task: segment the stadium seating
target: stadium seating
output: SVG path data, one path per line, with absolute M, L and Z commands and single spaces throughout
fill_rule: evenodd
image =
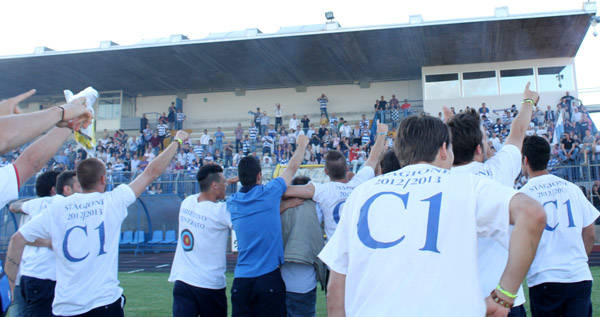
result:
M 139 230 L 137 231 L 136 231 L 134 236 L 133 243 L 134 244 L 143 244 L 145 241 L 145 235 L 144 231 Z
M 150 244 L 155 244 L 162 243 L 163 241 L 163 231 L 154 231 L 152 237 L 153 238 L 149 241 L 147 242 Z
M 165 238 L 162 243 L 167 244 L 175 244 L 177 241 L 176 234 L 174 230 L 170 230 L 165 232 Z
M 131 231 L 124 231 L 122 234 L 121 238 L 120 245 L 125 245 L 134 243 L 133 242 L 133 232 Z

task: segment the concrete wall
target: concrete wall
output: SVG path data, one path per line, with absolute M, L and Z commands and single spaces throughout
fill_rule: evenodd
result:
M 474 64 L 422 67 L 422 87 L 425 87 L 425 79 L 427 75 L 439 74 L 458 73 L 461 79 L 463 72 L 469 72 L 510 69 L 529 68 L 534 68 L 534 81 L 531 87 L 539 87 L 539 79 L 537 75 L 537 68 L 543 67 L 569 65 L 573 65 L 573 89 L 568 89 L 570 94 L 577 97 L 577 86 L 575 73 L 574 58 L 555 58 L 551 59 L 544 59 L 528 60 L 509 62 Z M 522 99 L 522 93 L 512 94 L 503 94 L 500 89 L 500 93 L 496 95 L 439 99 L 430 99 L 424 98 L 424 111 L 432 114 L 436 114 L 441 111 L 443 106 L 453 106 L 459 109 L 469 106 L 478 108 L 482 102 L 485 102 L 490 109 L 502 109 L 508 107 L 513 104 L 519 105 Z M 557 90 L 555 91 L 545 91 L 540 93 L 540 100 L 539 105 L 545 106 L 550 105 L 555 106 L 561 97 L 565 95 L 565 90 Z M 426 96 L 425 89 L 422 96 Z M 499 82 L 499 73 L 496 74 Z
M 357 85 L 338 85 L 307 87 L 307 92 L 298 92 L 293 88 L 258 90 L 247 90 L 245 96 L 237 96 L 232 92 L 225 92 L 194 94 L 189 94 L 183 100 L 184 112 L 188 118 L 184 127 L 196 129 L 200 127 L 213 128 L 219 125 L 226 127 L 235 125 L 240 122 L 247 126 L 250 118 L 248 111 L 255 110 L 257 106 L 266 111 L 272 118 L 274 111 L 274 104 L 281 103 L 285 119 L 295 113 L 300 117 L 304 114 L 310 114 L 314 117 L 318 117 L 319 111 L 319 105 L 316 99 L 324 92 L 329 98 L 328 111 L 343 116 L 347 119 L 354 117 L 358 118 L 362 112 L 372 117 L 373 107 L 376 99 L 383 95 L 388 101 L 394 93 L 398 99 L 422 100 L 421 80 L 404 81 L 372 83 L 370 88 L 361 88 Z M 165 96 L 138 96 L 136 100 L 136 117 L 148 112 L 166 112 L 171 102 L 175 100 L 175 94 Z

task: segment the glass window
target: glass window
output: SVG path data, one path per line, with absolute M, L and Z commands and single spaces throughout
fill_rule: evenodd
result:
M 482 71 L 480 72 L 473 72 L 463 73 L 463 87 L 464 97 L 478 96 L 493 95 L 498 95 L 498 88 L 496 76 L 496 71 Z
M 546 67 L 542 67 L 538 68 L 538 80 L 540 87 L 540 91 L 561 91 L 574 90 L 574 85 L 572 65 L 565 65 L 567 66 Z
M 533 73 L 533 69 L 529 68 L 525 69 L 520 69 L 500 70 L 500 87 L 501 94 L 514 94 L 523 92 L 527 82 L 531 82 L 531 89 L 536 90 L 534 78 Z
M 122 95 L 120 91 L 115 92 L 103 92 L 99 94 L 97 112 L 97 119 L 120 119 L 121 115 L 121 111 Z
M 456 72 L 451 74 L 427 75 L 425 81 L 425 98 L 430 100 L 434 99 L 455 98 L 460 96 L 458 75 Z

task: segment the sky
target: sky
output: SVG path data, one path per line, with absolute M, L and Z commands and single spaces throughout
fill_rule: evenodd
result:
M 36 46 L 46 46 L 55 50 L 68 50 L 98 47 L 101 41 L 110 40 L 121 45 L 135 44 L 145 39 L 167 37 L 172 34 L 185 34 L 191 39 L 203 38 L 211 33 L 234 31 L 257 27 L 264 33 L 273 33 L 283 26 L 318 24 L 325 22 L 324 12 L 333 10 L 336 20 L 344 27 L 406 23 L 410 15 L 421 14 L 425 21 L 431 21 L 493 16 L 495 7 L 508 6 L 510 14 L 534 13 L 581 9 L 584 0 L 429 0 L 411 1 L 371 0 L 367 1 L 339 0 L 330 1 L 324 0 L 282 1 L 263 0 L 243 1 L 213 0 L 195 1 L 172 0 L 166 1 L 109 0 L 97 1 L 92 0 L 76 1 L 63 0 L 43 1 L 20 0 L 16 1 L 0 1 L 0 10 L 3 14 L 0 24 L 0 55 L 31 54 Z M 600 104 L 600 77 L 597 73 L 600 65 L 600 37 L 593 37 L 591 27 L 576 57 L 576 70 L 578 86 L 585 104 L 594 103 Z

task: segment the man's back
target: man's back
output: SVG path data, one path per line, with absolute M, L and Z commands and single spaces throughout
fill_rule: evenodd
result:
M 582 236 L 582 229 L 594 223 L 599 214 L 577 186 L 565 180 L 553 175 L 548 174 L 531 178 L 528 182 L 520 191 L 535 199 L 542 204 L 546 211 L 547 223 L 538 247 L 536 256 L 527 275 L 527 282 L 530 287 L 543 283 L 550 282 L 568 283 L 593 280 L 587 263 L 588 259 Z
M 281 222 L 279 208 L 281 198 L 287 187 L 282 178 L 277 178 L 264 185 L 256 185 L 250 188 L 245 188 L 230 196 L 227 202 L 227 208 L 231 213 L 231 220 L 238 239 L 238 260 L 235 271 L 235 277 L 257 277 L 273 271 L 283 263 L 283 245 L 281 231 Z
M 57 262 L 56 273 L 57 277 L 56 294 L 52 312 L 57 315 L 71 315 L 84 313 L 96 307 L 113 303 L 123 294 L 117 278 L 118 251 L 121 224 L 127 214 L 127 207 L 135 201 L 135 194 L 128 185 L 121 185 L 111 192 L 101 193 L 75 194 L 54 202 L 49 209 L 20 229 L 21 234 L 30 241 L 40 238 L 51 238 L 54 252 Z
M 418 316 L 447 316 L 455 312 L 457 303 L 465 303 L 455 315 L 466 316 L 484 316 L 485 307 L 477 273 L 477 236 L 492 236 L 507 246 L 509 220 L 508 205 L 515 192 L 488 179 L 467 174 L 451 174 L 446 170 L 426 164 L 409 165 L 401 170 L 383 175 L 367 182 L 356 188 L 345 203 L 344 212 L 335 234 L 319 256 L 333 271 L 346 275 L 345 311 L 348 316 L 386 316 L 395 315 Z

